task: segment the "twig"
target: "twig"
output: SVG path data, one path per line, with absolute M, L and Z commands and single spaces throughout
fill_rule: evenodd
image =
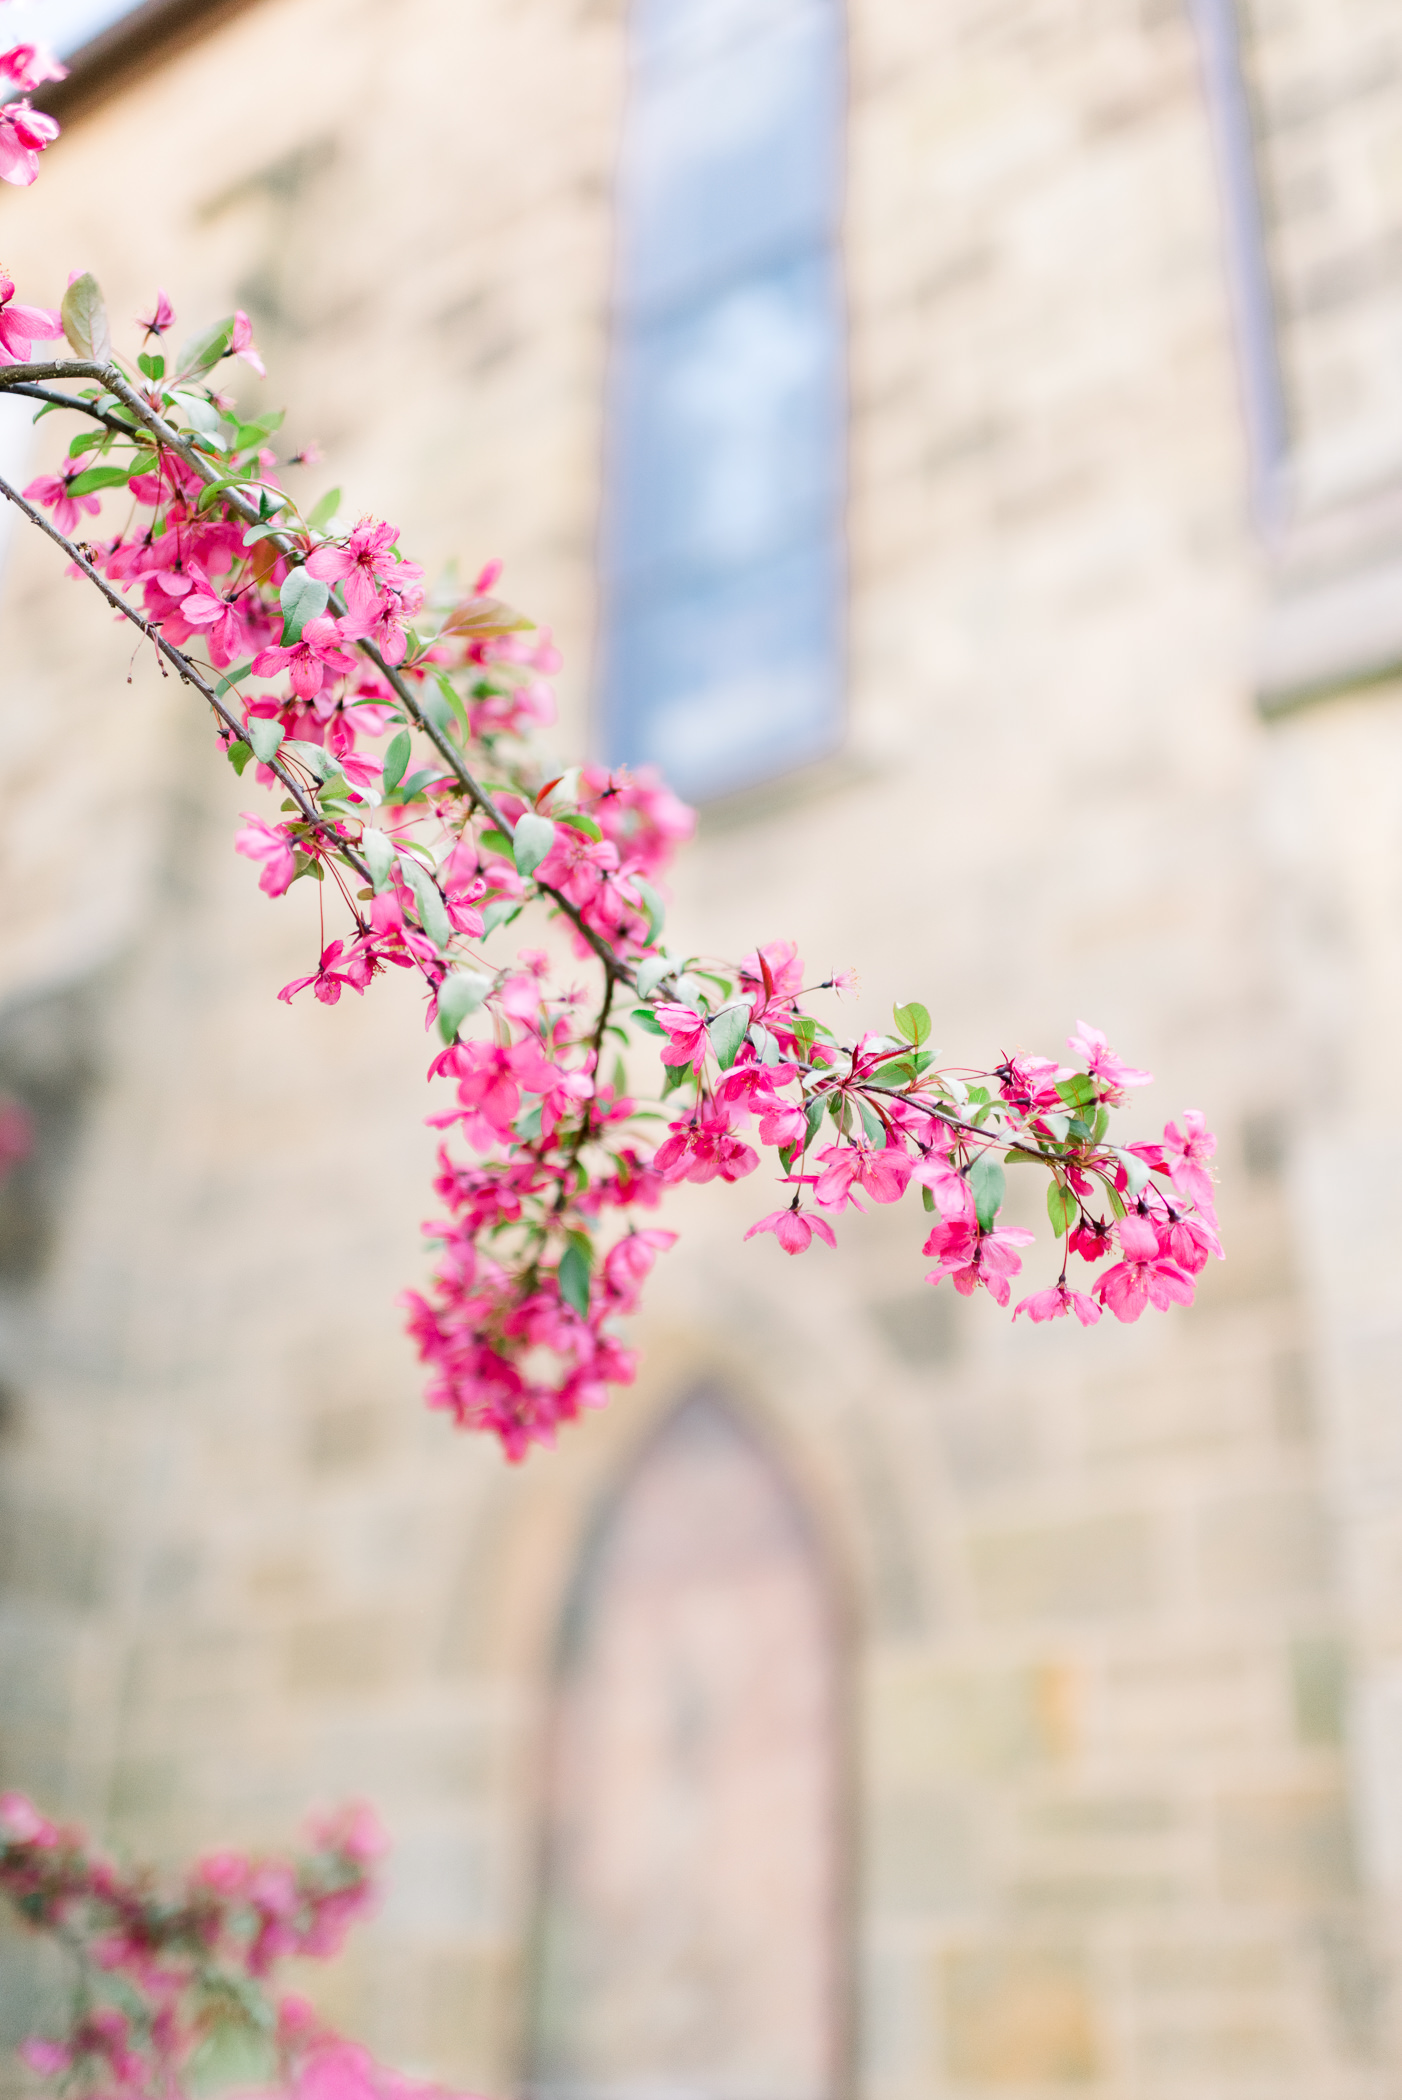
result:
M 183 681 L 196 689 L 237 739 L 245 740 L 244 726 L 187 656 L 162 636 L 158 625 L 147 620 L 104 579 L 80 549 L 27 501 L 1 476 L 0 496 L 9 501 L 60 548 L 100 592 L 107 602 L 155 645 Z M 337 851 L 369 885 L 374 883 L 369 868 L 308 799 L 298 781 L 275 759 L 266 763 L 312 827 L 334 845 Z

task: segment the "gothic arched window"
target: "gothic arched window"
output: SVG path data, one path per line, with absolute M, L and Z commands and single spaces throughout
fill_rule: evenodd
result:
M 660 762 L 679 791 L 701 798 L 789 769 L 832 749 L 841 728 L 844 573 L 842 522 L 845 440 L 843 305 L 837 245 L 844 93 L 842 0 L 633 0 L 631 82 L 620 183 L 620 258 L 604 552 L 603 708 L 610 759 Z
M 831 2100 L 844 2044 L 839 1649 L 826 1575 L 802 1513 L 769 1459 L 723 1405 L 700 1396 L 671 1418 L 625 1482 L 587 1548 L 566 1616 L 548 1774 L 544 1886 L 537 1934 L 528 2087 L 538 2100 Z

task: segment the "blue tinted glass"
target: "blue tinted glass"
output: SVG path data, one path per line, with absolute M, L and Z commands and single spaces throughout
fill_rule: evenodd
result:
M 790 767 L 831 748 L 840 730 L 843 563 L 841 520 L 844 408 L 841 286 L 835 250 L 843 111 L 840 0 L 634 0 L 632 89 L 621 165 L 619 336 L 614 367 L 605 550 L 604 711 L 610 758 L 661 763 L 681 792 L 704 798 Z
M 608 668 L 615 750 L 635 762 L 656 761 L 679 790 L 702 799 L 788 769 L 831 749 L 841 724 L 841 565 L 834 536 L 825 533 L 764 566 L 627 597 L 618 607 Z
M 19 0 L 5 9 L 3 28 L 7 33 L 0 41 L 31 40 L 45 45 L 65 58 L 72 55 L 90 40 L 124 16 L 134 11 L 140 0 Z
M 806 0 L 776 20 L 682 68 L 638 76 L 623 162 L 623 298 L 628 305 L 652 308 L 713 282 L 717 275 L 803 243 L 819 244 L 829 236 L 835 212 L 841 73 L 835 9 Z
M 664 323 L 636 328 L 620 349 L 618 378 L 622 410 L 614 466 L 613 571 L 627 581 L 688 565 L 708 572 L 769 556 L 837 514 L 840 458 L 833 434 L 841 427 L 841 378 L 832 321 L 836 297 L 833 260 L 820 253 L 729 284 L 712 298 Z

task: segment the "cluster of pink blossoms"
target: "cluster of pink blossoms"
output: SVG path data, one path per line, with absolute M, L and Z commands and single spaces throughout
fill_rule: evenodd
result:
M 1135 1320 L 1146 1308 L 1188 1303 L 1207 1257 L 1220 1252 L 1208 1165 L 1214 1140 L 1194 1112 L 1150 1142 L 1115 1142 L 1109 1119 L 1147 1079 L 1084 1023 L 1070 1042 L 1075 1064 L 1018 1054 L 981 1073 L 939 1066 L 921 1004 L 896 1007 L 893 1032 L 844 1041 L 805 1005 L 811 994 L 850 989 L 850 972 L 809 984 L 791 942 L 769 941 L 734 965 L 672 952 L 663 941 L 665 870 L 693 818 L 654 774 L 543 765 L 533 739 L 553 718 L 554 646 L 494 597 L 495 563 L 465 592 L 432 598 L 390 524 L 372 519 L 337 525 L 338 491 L 303 516 L 283 484 L 275 415 L 249 417 L 214 375 L 226 358 L 260 366 L 243 313 L 194 338 L 168 364 L 160 345 L 175 320 L 163 293 L 148 317 L 136 372 L 112 365 L 65 397 L 86 421 L 63 466 L 24 491 L 66 537 L 119 491 L 128 508 L 114 531 L 69 553 L 207 697 L 229 762 L 282 795 L 279 811 L 246 813 L 234 842 L 274 898 L 311 879 L 322 903 L 317 963 L 278 994 L 333 1004 L 394 968 L 414 975 L 441 1043 L 428 1071 L 453 1097 L 428 1119 L 447 1135 L 438 1160 L 431 1286 L 404 1299 L 434 1408 L 496 1436 L 514 1460 L 633 1376 L 635 1358 L 618 1333 L 671 1234 L 653 1221 L 668 1185 L 748 1177 L 770 1153 L 786 1200 L 749 1228 L 795 1254 L 834 1235 L 839 1216 L 920 1191 L 929 1281 L 1009 1305 L 1031 1232 L 1002 1218 L 1009 1168 L 1040 1166 L 1061 1258 L 1056 1282 L 1017 1299 L 1013 1317 Z M 96 284 L 71 283 L 61 313 L 6 307 L 23 343 L 63 333 L 84 358 L 108 335 Z M 502 952 L 502 935 L 531 906 L 555 921 L 565 941 Z M 660 1053 L 660 1094 L 640 1085 L 619 1054 L 650 1035 Z
M 80 1832 L 52 1824 L 22 1794 L 0 1794 L 0 1891 L 29 1928 L 59 1938 L 78 1965 L 78 2008 L 62 2040 L 33 2036 L 19 2050 L 29 2067 L 89 2100 L 166 2100 L 213 2073 L 231 2049 L 242 2069 L 261 2064 L 268 2088 L 304 2100 L 427 2100 L 437 2090 L 401 2079 L 325 2028 L 301 1997 L 268 1998 L 264 1985 L 278 1963 L 291 1958 L 327 1959 L 339 1950 L 349 1926 L 372 1909 L 376 1896 L 371 1870 L 386 1845 L 373 1813 L 359 1804 L 311 1822 L 312 1852 L 289 1862 L 222 1850 L 200 1859 L 176 1887 L 164 1886 L 148 1871 L 124 1869 L 89 1845 Z
M 0 181 L 26 187 L 36 180 L 40 155 L 60 133 L 55 119 L 32 108 L 28 96 L 45 82 L 63 80 L 68 70 L 43 47 L 27 41 L 0 50 Z

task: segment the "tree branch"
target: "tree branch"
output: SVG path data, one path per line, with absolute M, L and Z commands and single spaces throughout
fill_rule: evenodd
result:
M 180 678 L 199 692 L 223 723 L 239 741 L 245 738 L 244 725 L 186 655 L 162 636 L 158 625 L 147 620 L 102 577 L 79 547 L 67 537 L 0 476 L 0 496 L 9 501 L 60 548 L 121 616 L 137 628 L 173 666 Z M 374 886 L 369 868 L 308 799 L 299 782 L 274 758 L 269 767 L 313 828 L 327 839 L 368 885 Z

